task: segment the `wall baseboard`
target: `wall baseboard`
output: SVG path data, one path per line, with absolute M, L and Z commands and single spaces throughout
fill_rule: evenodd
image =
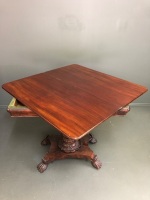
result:
M 150 106 L 150 103 L 131 103 L 130 106 Z
M 0 109 L 7 109 L 8 105 L 0 105 Z

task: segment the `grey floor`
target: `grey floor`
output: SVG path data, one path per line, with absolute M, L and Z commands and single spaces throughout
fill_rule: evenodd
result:
M 99 170 L 94 169 L 91 165 L 89 161 L 72 159 L 57 161 L 49 165 L 48 169 L 41 175 L 36 169 L 36 165 L 40 162 L 42 157 L 48 148 L 40 146 L 40 142 L 48 133 L 57 133 L 57 131 L 40 118 L 11 118 L 4 108 L 0 108 L 0 200 L 54 200 L 73 200 L 77 199 L 88 200 L 150 200 L 150 107 L 146 106 L 144 107 L 132 107 L 131 111 L 124 117 L 113 117 L 109 119 L 101 125 L 93 130 L 93 134 L 98 140 L 97 144 L 91 146 L 91 147 L 99 157 L 103 164 L 102 168 Z

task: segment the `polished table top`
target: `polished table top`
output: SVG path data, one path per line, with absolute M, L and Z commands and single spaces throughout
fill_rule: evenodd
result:
M 55 127 L 60 131 L 66 136 L 73 139 L 79 139 L 81 138 L 98 125 L 116 113 L 118 110 L 127 105 L 147 91 L 147 88 L 100 72 L 78 65 L 74 64 L 31 76 L 7 83 L 2 86 L 9 93 L 30 109 L 49 123 Z

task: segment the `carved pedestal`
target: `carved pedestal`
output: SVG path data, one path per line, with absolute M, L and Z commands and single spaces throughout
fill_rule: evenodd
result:
M 89 148 L 88 144 L 89 142 L 93 144 L 97 142 L 95 138 L 91 135 L 93 134 L 89 134 L 81 139 L 82 140 L 75 140 L 61 136 L 53 137 L 47 136 L 41 143 L 42 145 L 46 145 L 50 144 L 50 148 L 48 152 L 47 152 L 42 160 L 42 162 L 38 164 L 37 168 L 40 173 L 43 173 L 47 168 L 49 163 L 53 162 L 53 161 L 62 159 L 71 158 L 86 159 L 90 160 L 92 165 L 97 169 L 101 168 L 102 164 L 101 163 L 98 159 L 97 155 L 95 155 L 93 151 Z

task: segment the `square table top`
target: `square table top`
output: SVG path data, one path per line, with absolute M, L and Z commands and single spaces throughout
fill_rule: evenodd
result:
M 67 137 L 74 139 L 79 139 L 81 138 L 94 128 L 113 115 L 120 109 L 130 103 L 141 95 L 147 91 L 147 88 L 110 75 L 99 72 L 76 64 L 71 65 L 59 68 L 42 73 L 27 77 L 7 83 L 2 86 L 5 90 L 34 112 L 56 128 L 60 131 Z

